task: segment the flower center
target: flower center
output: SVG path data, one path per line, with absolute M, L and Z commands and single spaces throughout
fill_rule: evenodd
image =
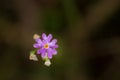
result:
M 45 49 L 48 49 L 49 47 L 48 43 L 47 45 L 46 43 L 44 46 Z

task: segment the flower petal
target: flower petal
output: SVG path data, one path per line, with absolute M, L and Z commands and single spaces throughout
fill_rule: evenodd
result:
M 44 48 L 40 50 L 41 56 L 43 58 L 47 57 L 46 56 L 46 48 L 45 50 Z
M 42 53 L 41 56 L 43 58 L 47 57 L 46 56 L 46 53 Z
M 58 45 L 54 45 L 54 46 L 51 47 L 53 48 L 58 48 Z
M 42 43 L 41 39 L 40 38 L 36 38 L 38 39 L 35 39 L 37 43 Z
M 49 34 L 48 36 L 48 40 L 49 42 L 52 38 L 52 34 Z
M 42 43 L 43 45 L 48 43 L 48 41 L 47 40 L 43 40 Z
M 36 48 L 40 48 L 41 46 L 42 45 L 37 43 L 32 45 L 34 46 L 32 47 Z
M 43 40 L 46 40 L 47 38 L 47 37 L 45 33 L 43 33 L 42 36 Z
M 57 53 L 56 49 L 53 49 L 52 54 L 54 55 L 58 54 Z
M 50 60 L 52 57 L 52 53 L 54 51 L 50 48 L 47 50 L 48 54 L 47 55 Z
M 48 53 L 48 58 L 51 59 L 52 57 L 52 53 Z
M 56 44 L 57 40 L 58 39 L 53 39 L 50 43 L 50 44 L 48 45 L 53 46 Z
M 37 54 L 41 54 L 40 48 L 38 51 L 37 49 Z

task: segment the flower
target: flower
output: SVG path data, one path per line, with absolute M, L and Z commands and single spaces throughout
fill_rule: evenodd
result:
M 56 48 L 58 48 L 58 45 L 55 43 L 57 43 L 57 39 L 53 39 L 52 41 L 52 36 L 50 33 L 47 37 L 45 33 L 42 34 L 42 39 L 38 38 L 35 39 L 36 42 L 33 46 L 33 47 L 38 49 L 37 52 L 37 54 L 41 54 L 41 57 L 44 58 L 48 57 L 50 60 L 52 57 L 52 55 L 56 55 L 57 53 Z
M 41 39 L 40 36 L 36 34 L 32 37 L 34 38 L 36 42 L 37 43 L 33 44 L 34 49 L 35 47 L 38 55 L 39 53 L 44 60 L 45 60 L 45 64 L 46 66 L 50 66 L 51 62 L 50 63 L 50 59 L 52 59 L 52 56 L 57 54 L 57 52 L 56 48 L 58 48 L 58 45 L 55 43 L 57 43 L 57 39 L 52 39 L 52 34 L 49 34 L 48 36 L 44 33 L 43 32 L 42 37 Z

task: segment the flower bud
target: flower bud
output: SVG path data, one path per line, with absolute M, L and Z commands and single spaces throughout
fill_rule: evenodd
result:
M 46 60 L 44 64 L 47 66 L 50 66 L 51 64 L 50 60 L 48 60 L 50 59 Z
M 30 54 L 29 59 L 34 61 L 38 61 L 38 59 L 36 55 L 34 54 Z
M 33 39 L 36 39 L 41 37 L 37 34 L 34 34 Z

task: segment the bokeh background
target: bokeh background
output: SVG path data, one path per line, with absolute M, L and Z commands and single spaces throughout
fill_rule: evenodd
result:
M 0 80 L 120 80 L 120 0 L 0 0 Z M 53 34 L 54 38 L 57 38 L 59 46 L 58 51 L 58 55 L 54 56 L 52 60 L 51 59 L 52 65 L 47 68 L 39 55 L 39 62 L 29 61 L 29 54 L 30 50 L 34 49 L 32 45 L 35 41 L 33 40 L 33 36 L 35 33 L 40 34 L 44 33 L 49 34 L 49 33 Z

